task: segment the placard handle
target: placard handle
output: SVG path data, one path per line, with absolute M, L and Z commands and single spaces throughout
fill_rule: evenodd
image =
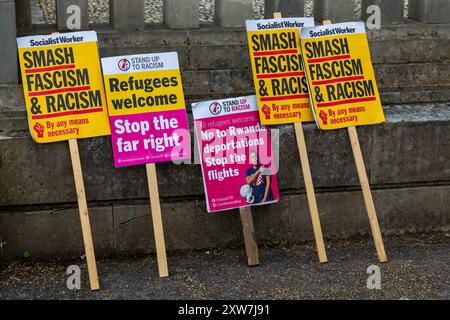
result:
M 316 245 L 320 263 L 327 263 L 327 258 L 326 251 L 324 243 L 319 214 L 316 200 L 314 188 L 309 162 L 305 139 L 303 130 L 302 123 L 295 123 L 294 125 L 296 137 L 301 164 L 305 185 L 310 213 Z
M 255 234 L 253 222 L 252 213 L 251 207 L 242 207 L 244 208 L 239 208 L 241 220 L 243 228 L 243 233 L 244 237 L 245 247 L 247 258 L 248 266 L 255 266 L 259 265 L 259 256 L 258 247 L 255 240 Z
M 301 121 L 294 124 L 294 127 L 298 149 L 300 157 L 301 166 L 304 179 L 307 196 L 307 199 L 310 213 L 313 229 L 319 260 L 320 263 L 324 263 L 328 262 L 325 248 L 320 220 L 312 178 L 309 161 L 303 129 Z M 274 18 L 282 18 L 281 12 L 274 12 Z
M 93 291 L 99 289 L 99 281 L 97 271 L 96 260 L 94 250 L 87 203 L 85 191 L 82 171 L 77 139 L 69 139 L 69 146 L 76 189 L 79 212 L 86 256 L 89 278 L 90 286 Z
M 377 253 L 378 258 L 381 263 L 387 262 L 387 259 L 381 233 L 375 208 L 368 179 L 364 162 L 361 150 L 358 136 L 357 131 L 355 125 L 347 128 L 355 161 L 365 203 L 366 208 Z M 322 25 L 327 25 L 331 24 L 331 20 L 324 20 Z
M 154 163 L 147 163 L 146 166 L 148 185 L 150 198 L 152 219 L 154 232 L 156 251 L 157 255 L 158 267 L 160 277 L 167 277 L 169 276 L 164 235 L 163 226 L 160 203 L 158 186 L 157 182 L 156 167 Z
M 356 127 L 352 126 L 347 128 L 350 139 L 354 157 L 362 190 L 366 208 L 376 249 L 379 261 L 383 263 L 387 261 L 387 259 L 385 251 L 381 233 L 375 208 L 368 179 L 357 133 Z

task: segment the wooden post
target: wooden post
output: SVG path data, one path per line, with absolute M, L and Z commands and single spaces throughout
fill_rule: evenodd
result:
M 87 204 L 80 158 L 79 155 L 78 144 L 76 139 L 69 139 L 69 146 L 75 183 L 82 231 L 89 276 L 91 290 L 99 290 L 99 282 L 93 243 L 90 224 Z
M 352 126 L 347 128 L 355 161 L 361 186 L 365 203 L 366 208 L 377 253 L 378 258 L 381 263 L 387 262 L 387 259 L 381 233 L 375 208 L 368 179 L 362 154 L 359 141 L 357 132 L 356 127 Z M 323 23 L 325 26 L 331 24 L 331 20 L 324 20 Z
M 303 130 L 302 123 L 295 123 L 294 125 L 297 143 L 300 156 L 302 170 L 306 189 L 307 197 L 313 228 L 314 235 L 316 243 L 320 263 L 327 263 L 327 258 L 326 251 L 323 239 L 323 237 L 316 199 L 314 189 L 309 162 Z
M 364 198 L 366 208 L 376 249 L 379 261 L 383 263 L 387 261 L 387 259 L 381 234 L 379 226 L 376 212 L 367 175 L 363 158 L 360 146 L 357 132 L 355 127 L 347 127 L 355 160 L 359 178 Z
M 323 237 L 316 199 L 314 189 L 306 146 L 302 124 L 303 123 L 294 123 L 294 126 L 298 149 L 300 157 L 301 166 L 303 174 L 306 190 L 308 203 L 312 222 L 314 235 L 319 259 L 321 263 L 327 263 L 327 257 Z M 280 12 L 276 12 L 273 14 L 274 18 L 280 18 L 282 17 Z
M 167 262 L 166 251 L 163 228 L 158 187 L 157 180 L 156 172 L 156 168 L 154 163 L 147 163 L 146 166 L 148 185 L 150 198 L 152 219 L 155 239 L 156 253 L 157 251 L 158 268 L 160 277 L 168 277 L 168 266 Z
M 254 236 L 254 227 L 253 223 L 251 207 L 245 207 L 239 209 L 243 228 L 245 247 L 247 258 L 248 266 L 255 266 L 259 265 L 259 258 L 258 247 L 255 241 Z

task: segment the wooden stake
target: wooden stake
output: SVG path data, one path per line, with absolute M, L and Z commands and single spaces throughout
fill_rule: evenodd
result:
M 387 259 L 381 234 L 379 226 L 376 212 L 367 175 L 363 158 L 360 146 L 357 132 L 355 127 L 347 127 L 355 160 L 359 178 L 364 198 L 366 209 L 368 214 L 373 237 L 379 261 L 383 263 L 387 261 Z
M 80 158 L 79 155 L 78 144 L 76 139 L 69 139 L 69 146 L 75 183 L 80 217 L 86 257 L 91 290 L 99 290 L 99 282 L 93 243 L 90 224 L 87 204 Z
M 248 266 L 255 266 L 259 265 L 259 258 L 258 247 L 255 241 L 254 236 L 254 228 L 252 216 L 252 212 L 250 207 L 239 208 L 243 229 L 245 247 L 247 258 Z
M 320 263 L 326 263 L 327 261 L 326 249 L 325 248 L 318 209 L 315 194 L 309 162 L 305 139 L 303 130 L 302 123 L 294 123 L 294 126 L 301 165 L 306 189 L 307 197 L 313 229 L 317 250 Z M 282 16 L 280 12 L 274 12 L 274 18 L 281 18 Z
M 294 125 L 297 143 L 300 156 L 302 170 L 306 189 L 307 197 L 313 228 L 314 235 L 319 258 L 320 263 L 327 263 L 327 258 L 326 251 L 323 239 L 320 220 L 314 189 L 310 168 L 309 162 L 303 130 L 302 123 L 295 123 Z
M 368 179 L 362 154 L 359 141 L 357 132 L 356 127 L 352 126 L 347 128 L 355 161 L 361 186 L 368 216 L 375 245 L 379 261 L 382 263 L 386 262 L 387 260 L 381 233 L 375 208 Z M 327 20 L 323 21 L 324 26 L 331 24 L 331 20 Z
M 161 212 L 159 195 L 156 172 L 156 168 L 154 163 L 147 163 L 146 166 L 147 175 L 149 192 L 151 205 L 151 210 L 153 225 L 155 239 L 155 243 L 157 255 L 158 267 L 160 277 L 169 277 L 168 269 L 164 236 L 162 219 Z

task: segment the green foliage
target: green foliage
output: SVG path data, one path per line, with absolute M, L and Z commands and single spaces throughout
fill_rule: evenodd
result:
M 276 240 L 269 240 L 267 241 L 266 242 L 266 246 L 270 248 L 272 248 L 276 247 L 280 245 L 280 242 Z

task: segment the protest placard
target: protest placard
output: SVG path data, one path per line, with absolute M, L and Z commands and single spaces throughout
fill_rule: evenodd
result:
M 259 265 L 257 246 L 254 240 L 254 228 L 250 206 L 270 204 L 279 201 L 278 184 L 276 174 L 278 167 L 273 153 L 269 129 L 260 123 L 256 96 L 247 96 L 221 100 L 209 101 L 193 104 L 193 113 L 200 157 L 208 212 L 215 212 L 239 208 L 242 222 L 245 244 L 249 266 Z
M 105 97 L 97 44 L 97 34 L 93 31 L 23 37 L 17 39 L 20 66 L 23 84 L 23 88 L 30 132 L 34 140 L 39 143 L 44 143 L 100 136 L 110 134 Z
M 310 168 L 302 122 L 315 121 L 311 108 L 308 88 L 302 62 L 299 37 L 301 27 L 314 26 L 314 18 L 282 18 L 280 12 L 273 12 L 274 19 L 262 20 L 252 20 L 246 21 L 247 33 L 255 87 L 257 96 L 261 122 L 269 125 L 294 123 L 294 127 L 304 180 L 319 260 L 322 264 L 328 261 L 326 253 Z
M 355 161 L 378 258 L 380 262 L 386 262 L 387 260 L 381 233 L 362 154 L 355 125 L 366 125 L 379 123 L 384 121 L 384 116 L 374 74 L 364 23 L 360 22 L 350 23 L 331 24 L 330 20 L 325 20 L 323 26 L 301 29 L 301 45 L 308 83 L 311 93 L 311 99 L 317 124 L 321 129 L 330 130 L 347 127 L 348 132 Z
M 142 54 L 102 58 L 102 62 L 111 129 L 111 137 L 115 163 L 116 167 L 146 164 L 147 175 L 151 206 L 152 217 L 157 253 L 159 272 L 161 277 L 168 277 L 168 269 L 156 171 L 154 163 L 190 159 L 191 154 L 190 143 L 190 138 L 177 53 L 172 51 L 167 53 Z
M 314 121 L 311 109 L 307 84 L 302 64 L 299 37 L 300 28 L 307 26 L 314 26 L 314 18 L 281 18 L 262 20 L 250 20 L 246 21 L 247 34 L 255 88 L 262 124 L 270 125 Z
M 260 123 L 255 95 L 235 98 L 197 103 L 193 105 L 193 112 L 195 123 L 195 127 L 201 158 L 201 162 L 208 212 L 214 212 L 255 205 L 259 205 L 277 202 L 279 198 L 276 173 L 277 169 L 273 156 L 269 129 Z M 223 187 L 224 183 L 227 187 Z
M 315 119 L 320 129 L 329 130 L 354 126 L 374 124 L 384 122 L 384 117 L 370 54 L 364 23 L 360 22 L 354 22 L 303 28 L 301 32 L 301 45 Z
M 177 52 L 147 54 L 102 58 L 102 63 L 109 114 L 113 150 L 116 167 L 181 160 L 190 159 L 190 139 Z
M 101 136 L 110 134 L 97 42 L 97 36 L 94 31 L 59 34 L 41 35 L 17 38 L 19 60 L 21 71 L 25 102 L 28 118 L 29 129 L 32 137 L 37 143 L 47 143 L 68 140 L 78 204 L 91 290 L 99 290 L 99 283 L 84 184 L 77 139 Z

